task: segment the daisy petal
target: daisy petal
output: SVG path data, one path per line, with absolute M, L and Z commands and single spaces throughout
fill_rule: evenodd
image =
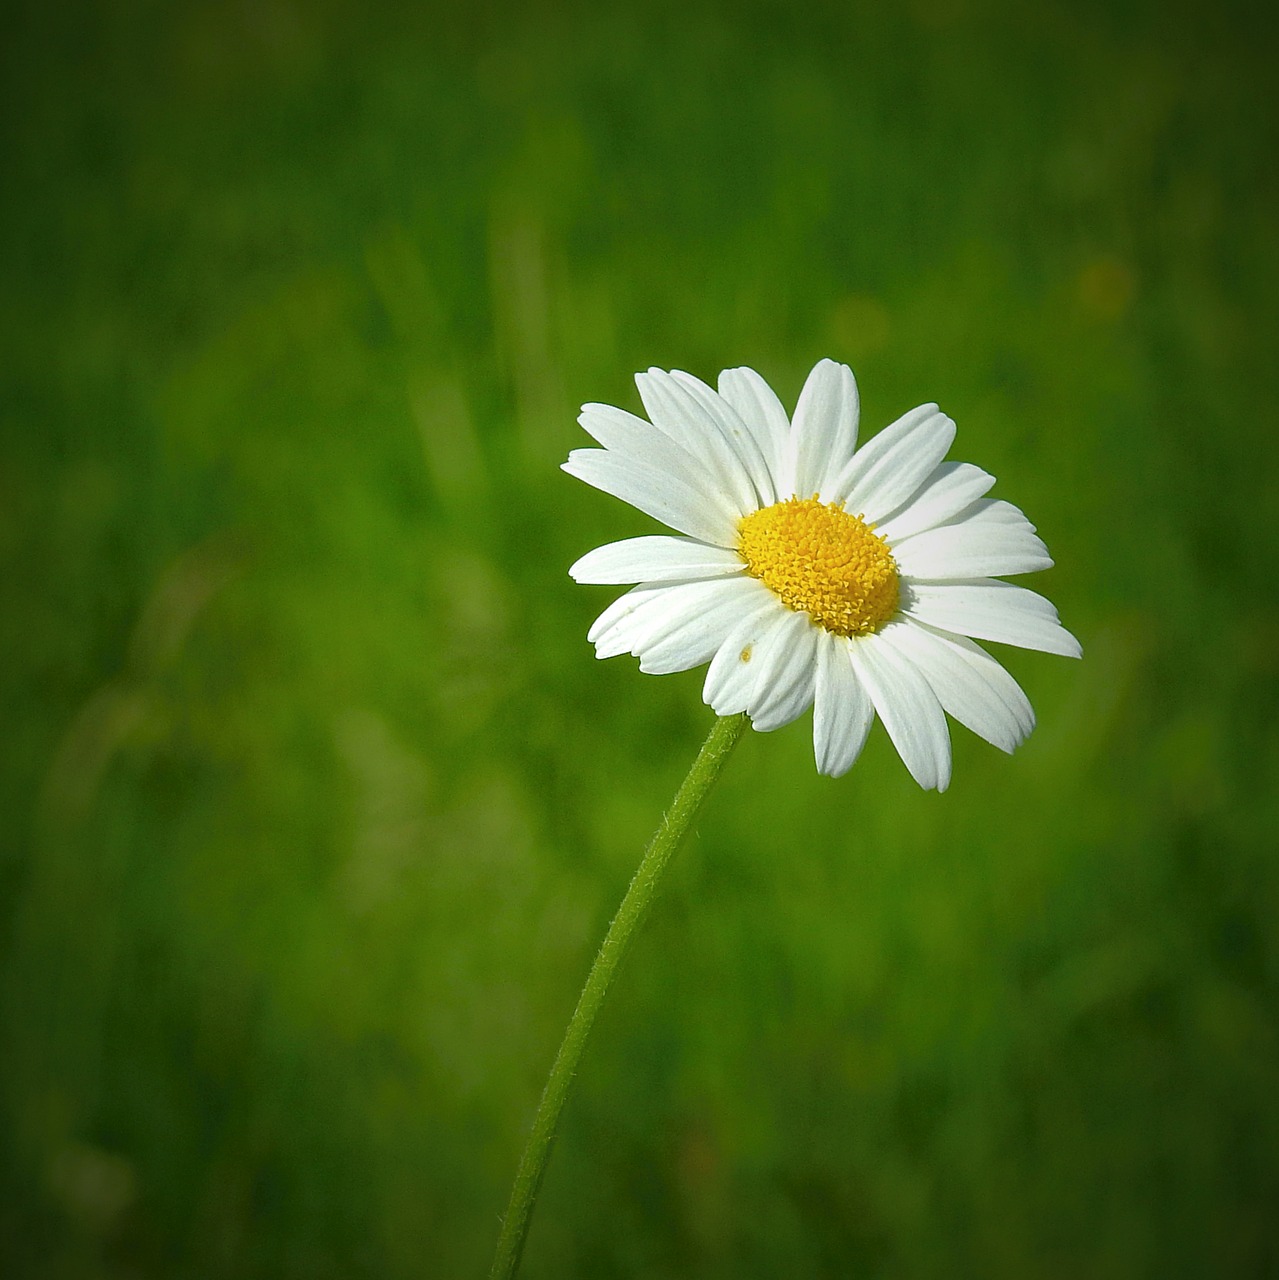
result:
M 656 535 L 631 538 L 604 545 L 587 553 L 570 567 L 569 574 L 577 583 L 602 584 L 631 584 L 724 576 L 743 572 L 745 567 L 737 552 L 692 539 Z
M 680 477 L 629 457 L 604 450 L 579 449 L 571 452 L 562 470 L 656 518 L 675 530 L 721 547 L 734 547 L 737 541 L 736 518 L 724 499 L 713 499 Z
M 856 453 L 832 486 L 831 500 L 843 500 L 847 509 L 870 522 L 876 522 L 893 511 L 913 495 L 931 475 L 950 447 L 956 431 L 954 422 L 934 404 L 926 404 L 909 412 L 877 434 Z
M 793 492 L 791 475 L 782 475 L 782 461 L 790 431 L 790 421 L 779 399 L 765 380 L 753 369 L 742 367 L 723 371 L 718 378 L 718 392 L 735 410 L 755 438 L 774 480 L 774 498 Z
M 805 498 L 818 493 L 824 502 L 830 502 L 833 496 L 828 489 L 856 448 L 859 411 L 859 396 L 853 372 L 845 365 L 826 359 L 818 362 L 810 373 L 801 392 L 793 420 L 791 443 L 795 458 L 794 495 Z
M 595 644 L 598 658 L 606 658 L 629 652 L 639 657 L 649 645 L 698 617 L 700 613 L 723 601 L 739 584 L 734 580 L 718 580 L 664 584 L 646 584 L 632 589 L 602 613 L 588 632 L 588 640 Z
M 902 572 L 913 578 L 940 579 L 985 577 L 1033 572 L 1051 567 L 1053 563 L 1046 547 L 1022 512 L 1012 504 L 1002 501 L 980 500 L 954 519 L 892 544 L 892 554 Z
M 944 713 L 938 698 L 920 671 L 897 653 L 892 641 L 892 623 L 881 632 L 862 637 L 848 647 L 855 673 L 868 694 L 902 760 L 913 777 L 922 788 L 944 791 L 949 784 L 951 768 L 950 742 Z
M 751 702 L 747 708 L 753 727 L 759 732 L 768 732 L 788 724 L 799 716 L 811 705 L 814 695 L 815 657 L 819 629 L 805 613 L 787 610 L 783 620 L 769 632 L 759 646 L 755 657 L 759 665 Z
M 1073 635 L 1060 625 L 1056 609 L 1047 599 L 1025 588 L 1004 582 L 987 579 L 971 579 L 962 581 L 935 583 L 909 581 L 904 583 L 902 610 L 907 616 L 943 631 L 1071 657 L 1081 657 L 1081 647 Z
M 720 715 L 735 714 L 746 710 L 752 699 L 759 667 L 754 658 L 769 631 L 782 622 L 786 609 L 767 589 L 761 587 L 761 596 L 730 632 L 711 661 L 704 684 L 703 700 Z
M 635 381 L 649 418 L 657 428 L 693 455 L 707 468 L 716 488 L 732 505 L 737 516 L 758 508 L 758 498 L 748 472 L 714 418 L 689 390 L 665 371 L 653 368 L 646 373 L 636 374 Z
M 899 651 L 922 672 L 946 712 L 987 741 L 1009 754 L 1022 743 L 1034 727 L 1035 716 L 1027 697 L 1014 679 L 999 663 L 971 640 L 942 634 L 906 620 L 893 626 L 893 640 Z
M 874 715 L 872 702 L 855 675 L 849 653 L 849 642 L 844 638 L 825 632 L 819 637 L 815 683 L 814 718 L 814 747 L 818 773 L 837 778 L 850 769 L 862 751 Z
M 905 504 L 877 523 L 876 531 L 892 545 L 897 541 L 928 529 L 955 516 L 985 494 L 995 484 L 995 478 L 979 468 L 968 463 L 942 462 L 924 484 Z
M 583 405 L 578 417 L 579 424 L 601 445 L 611 451 L 679 475 L 695 483 L 700 480 L 702 488 L 712 488 L 712 478 L 707 470 L 688 449 L 665 434 L 646 419 L 617 407 L 589 402 Z
M 679 370 L 673 370 L 670 375 L 689 392 L 715 421 L 723 438 L 727 441 L 750 478 L 760 506 L 771 505 L 777 501 L 771 467 L 757 440 L 734 407 L 708 385 L 692 375 Z
M 732 503 L 716 497 L 719 492 L 718 482 L 707 466 L 683 445 L 669 437 L 646 419 L 619 408 L 601 404 L 588 403 L 583 406 L 578 418 L 579 425 L 612 454 L 637 462 L 678 478 L 700 495 L 705 495 L 704 502 L 711 506 L 720 505 L 733 519 L 739 515 Z
M 631 650 L 639 659 L 640 671 L 650 674 L 667 674 L 699 666 L 712 658 L 740 617 L 744 603 L 753 593 L 743 591 L 743 582 L 722 580 L 698 585 L 709 589 L 698 593 L 671 610 L 662 624 L 650 630 Z
M 647 609 L 666 587 L 654 584 L 644 584 L 633 588 L 611 603 L 603 610 L 588 629 L 587 640 L 595 646 L 597 658 L 606 658 L 629 652 L 629 628 L 634 626 L 637 615 L 641 625 Z

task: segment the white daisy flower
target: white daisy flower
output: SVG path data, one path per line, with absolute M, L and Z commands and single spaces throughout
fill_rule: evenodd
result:
M 792 422 L 764 378 L 749 368 L 727 369 L 714 389 L 685 372 L 652 369 L 635 377 L 649 421 L 610 405 L 586 404 L 578 422 L 604 448 L 573 450 L 563 470 L 655 517 L 682 536 L 641 536 L 599 547 L 576 561 L 569 573 L 579 583 L 638 585 L 603 611 L 588 633 L 600 659 L 630 652 L 648 674 L 675 672 L 709 662 L 703 698 L 721 716 L 745 711 L 757 731 L 779 729 L 813 706 L 816 764 L 821 773 L 839 777 L 857 760 L 876 711 L 910 773 L 922 787 L 946 790 L 952 769 L 946 713 L 1009 753 L 1031 732 L 1035 715 L 1021 687 L 975 640 L 994 641 L 1078 658 L 1082 650 L 1046 598 L 995 577 L 1037 571 L 1054 563 L 1026 516 L 1008 502 L 984 498 L 995 478 L 969 463 L 944 462 L 956 425 L 932 403 L 917 407 L 857 448 L 859 397 L 851 369 L 823 359 L 807 377 Z

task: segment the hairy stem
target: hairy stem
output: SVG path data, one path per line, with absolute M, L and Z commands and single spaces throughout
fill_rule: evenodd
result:
M 595 959 L 565 1033 L 538 1107 L 514 1182 L 491 1273 L 491 1280 L 508 1280 L 517 1272 L 532 1214 L 557 1129 L 559 1119 L 591 1027 L 629 943 L 649 911 L 666 867 L 682 842 L 748 722 L 744 713 L 718 719 L 648 846 Z

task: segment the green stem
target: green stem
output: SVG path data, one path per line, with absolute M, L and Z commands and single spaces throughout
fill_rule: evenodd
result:
M 710 790 L 747 725 L 745 714 L 719 717 L 648 846 L 607 933 L 588 976 L 546 1083 L 514 1182 L 491 1273 L 491 1280 L 508 1280 L 517 1272 L 529 1225 L 562 1110 L 591 1027 L 631 939 L 644 920 L 655 897 L 662 874 L 684 838 Z

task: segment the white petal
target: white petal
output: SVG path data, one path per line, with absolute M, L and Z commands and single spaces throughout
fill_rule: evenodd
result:
M 921 671 L 933 689 L 945 711 L 991 744 L 1009 753 L 1024 741 L 1036 723 L 1033 710 L 1021 687 L 999 663 L 972 641 L 958 636 L 945 635 L 910 621 L 891 625 L 892 638 L 899 651 Z
M 588 630 L 587 640 L 596 646 L 597 657 L 605 658 L 628 652 L 630 648 L 629 637 L 632 628 L 642 624 L 654 602 L 666 598 L 674 587 L 663 584 L 643 584 L 634 588 L 609 604 L 596 619 Z
M 892 544 L 892 554 L 902 572 L 911 577 L 930 579 L 973 578 L 1032 572 L 1048 568 L 1053 564 L 1046 547 L 1022 512 L 1010 503 L 996 500 L 980 500 L 952 520 Z
M 623 455 L 604 450 L 580 449 L 571 452 L 562 470 L 658 519 L 675 530 L 721 547 L 734 547 L 737 541 L 736 516 L 722 496 L 704 493 L 677 475 Z
M 732 405 L 704 382 L 692 375 L 679 370 L 673 370 L 670 375 L 687 390 L 716 422 L 722 435 L 732 448 L 738 460 L 749 476 L 758 499 L 758 506 L 770 506 L 777 500 L 771 467 L 755 436 Z
M 1081 657 L 1081 648 L 1077 640 L 1059 623 L 1056 609 L 1047 599 L 1025 588 L 1004 582 L 980 579 L 938 583 L 920 582 L 908 579 L 903 582 L 902 609 L 908 616 L 941 630 L 976 638 L 1072 657 Z
M 682 602 L 679 611 L 671 610 L 662 625 L 651 629 L 632 650 L 638 658 L 641 671 L 651 674 L 665 674 L 689 669 L 709 661 L 722 645 L 727 635 L 746 612 L 750 611 L 757 597 L 738 580 L 721 580 L 713 583 L 699 584 L 710 589 Z
M 759 668 L 755 655 L 771 628 L 782 623 L 788 610 L 761 584 L 757 584 L 762 594 L 757 597 L 755 605 L 730 632 L 711 661 L 704 684 L 703 699 L 720 715 L 735 714 L 746 710 L 751 700 Z
M 813 701 L 815 677 L 815 654 L 819 630 L 806 613 L 787 610 L 784 619 L 768 632 L 758 647 L 755 657 L 759 667 L 751 700 L 747 708 L 753 727 L 759 732 L 768 732 L 788 724 L 802 714 Z
M 788 496 L 793 492 L 793 475 L 782 475 L 782 462 L 790 432 L 790 422 L 782 404 L 767 382 L 755 371 L 746 366 L 723 371 L 718 378 L 718 392 L 736 411 L 754 436 L 773 478 L 775 497 Z
M 845 638 L 822 632 L 818 641 L 814 709 L 814 747 L 818 773 L 837 778 L 850 769 L 862 750 L 873 719 L 873 704 L 856 677 L 849 652 L 849 643 Z
M 595 644 L 598 658 L 606 658 L 629 652 L 638 656 L 652 643 L 719 601 L 738 584 L 736 578 L 666 584 L 645 584 L 632 589 L 602 613 L 588 632 L 588 640 Z
M 749 474 L 714 418 L 689 390 L 665 371 L 653 368 L 646 373 L 636 374 L 635 381 L 649 417 L 656 427 L 697 458 L 709 471 L 717 490 L 730 500 L 737 516 L 758 508 L 759 502 Z
M 598 616 L 588 630 L 587 638 L 596 648 L 596 656 L 601 659 L 628 652 L 630 644 L 626 641 L 624 628 L 630 618 L 668 588 L 661 585 L 645 584 L 634 588 L 609 604 Z M 613 643 L 613 637 L 620 637 L 621 643 Z
M 851 368 L 825 358 L 817 363 L 810 373 L 801 392 L 793 420 L 791 443 L 795 459 L 794 494 L 805 499 L 817 493 L 825 503 L 835 496 L 829 488 L 853 457 L 856 446 L 859 412 L 859 395 Z
M 905 503 L 877 524 L 876 531 L 891 544 L 932 527 L 955 516 L 985 494 L 995 484 L 995 478 L 972 464 L 952 462 L 939 465 L 921 488 Z
M 951 765 L 950 741 L 944 713 L 938 698 L 920 671 L 898 653 L 891 639 L 893 628 L 891 624 L 880 632 L 861 637 L 850 645 L 850 654 L 855 672 L 866 689 L 895 747 L 912 776 L 922 788 L 944 791 L 949 784 Z
M 594 403 L 582 405 L 577 421 L 597 442 L 612 452 L 624 455 L 683 478 L 697 487 L 710 489 L 715 486 L 711 474 L 685 446 L 673 440 L 646 419 L 614 406 Z
M 608 544 L 588 552 L 570 567 L 569 574 L 577 583 L 606 584 L 626 584 L 724 576 L 745 571 L 744 563 L 736 551 L 707 544 L 698 540 L 658 535 L 631 538 Z
M 848 512 L 860 515 L 869 522 L 876 522 L 893 511 L 918 491 L 944 457 L 952 442 L 956 431 L 954 422 L 933 404 L 927 404 L 909 412 L 877 434 L 859 450 L 831 488 L 832 500 L 844 500 Z

